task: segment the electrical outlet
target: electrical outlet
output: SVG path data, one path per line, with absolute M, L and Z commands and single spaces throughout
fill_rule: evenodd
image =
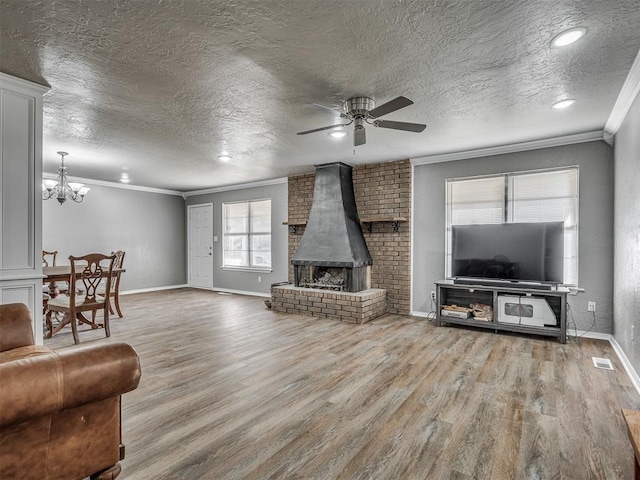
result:
M 436 300 L 436 293 L 435 291 L 431 291 L 431 300 L 435 302 Z
M 261 276 L 258 276 L 257 279 L 258 283 L 261 283 L 262 281 L 262 280 Z
M 590 312 L 596 312 L 596 302 L 594 301 L 589 301 L 588 304 L 587 311 Z

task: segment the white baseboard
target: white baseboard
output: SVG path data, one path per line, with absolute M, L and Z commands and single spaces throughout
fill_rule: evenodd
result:
M 250 291 L 237 290 L 231 289 L 217 288 L 213 288 L 212 291 L 220 292 L 225 293 L 235 294 L 251 296 L 255 296 L 265 298 L 271 298 L 271 293 L 266 293 Z
M 614 337 L 611 334 L 609 341 L 617 355 L 624 367 L 626 372 L 635 388 L 638 394 L 640 395 L 640 377 L 636 371 L 626 355 Z
M 175 289 L 184 288 L 188 287 L 187 283 L 182 285 L 178 285 L 166 286 L 156 287 L 141 289 L 122 291 L 121 290 L 120 295 L 127 295 L 131 294 L 144 293 L 158 291 Z
M 193 287 L 187 284 L 180 285 L 156 287 L 124 291 L 120 291 L 120 295 L 125 295 L 158 291 L 185 288 L 195 288 L 210 291 L 244 295 L 261 297 L 265 298 L 269 298 L 271 297 L 270 293 L 266 293 L 250 291 L 239 290 L 219 288 L 215 288 L 209 289 L 210 288 Z

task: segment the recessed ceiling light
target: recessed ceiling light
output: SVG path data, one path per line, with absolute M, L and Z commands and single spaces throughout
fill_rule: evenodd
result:
M 551 45 L 557 47 L 563 47 L 573 43 L 578 40 L 585 35 L 587 29 L 579 27 L 581 28 L 573 28 L 565 31 L 555 36 L 551 41 Z
M 554 109 L 564 109 L 569 107 L 575 103 L 577 101 L 574 99 L 566 99 L 557 102 L 551 106 Z
M 334 138 L 342 138 L 348 135 L 348 132 L 345 130 L 340 129 L 338 130 L 333 130 L 328 133 L 329 135 L 330 136 Z
M 220 161 L 226 162 L 231 160 L 231 156 L 227 154 L 222 154 L 217 157 Z
M 121 176 L 120 181 L 123 183 L 129 183 L 130 181 L 128 173 L 122 173 Z

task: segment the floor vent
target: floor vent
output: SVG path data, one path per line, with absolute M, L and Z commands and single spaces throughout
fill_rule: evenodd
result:
M 615 370 L 614 369 L 610 360 L 608 359 L 596 357 L 592 357 L 592 362 L 593 360 L 594 367 L 602 369 L 613 370 Z

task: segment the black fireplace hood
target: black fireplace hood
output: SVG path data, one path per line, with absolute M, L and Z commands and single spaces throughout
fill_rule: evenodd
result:
M 314 196 L 307 224 L 299 245 L 292 259 L 292 265 L 320 265 L 330 267 L 361 267 L 373 264 L 362 230 L 358 215 L 352 179 L 352 167 L 341 162 L 316 165 Z

